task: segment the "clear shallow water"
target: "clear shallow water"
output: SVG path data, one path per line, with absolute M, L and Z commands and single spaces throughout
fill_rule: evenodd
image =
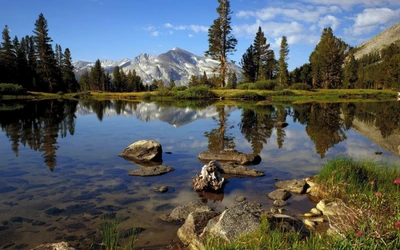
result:
M 219 210 L 232 203 L 237 196 L 244 195 L 249 201 L 259 201 L 267 211 L 272 203 L 265 195 L 274 189 L 274 178 L 283 179 L 301 178 L 317 174 L 326 160 L 339 156 L 348 156 L 359 159 L 370 159 L 398 164 L 400 159 L 397 147 L 400 143 L 398 103 L 320 104 L 265 106 L 252 106 L 245 104 L 234 106 L 208 106 L 203 104 L 196 108 L 181 104 L 173 106 L 166 104 L 86 101 L 81 103 L 76 102 L 43 101 L 26 103 L 1 103 L 0 122 L 2 128 L 0 135 L 0 248 L 10 245 L 9 249 L 28 249 L 45 242 L 55 242 L 66 240 L 84 249 L 97 238 L 102 215 L 112 213 L 117 214 L 121 221 L 120 227 L 122 231 L 134 227 L 142 227 L 146 229 L 139 237 L 137 245 L 141 247 L 157 247 L 177 240 L 176 233 L 179 224 L 166 223 L 157 218 L 164 213 L 168 213 L 175 207 L 200 198 L 193 190 L 191 180 L 200 170 L 203 164 L 198 161 L 197 154 L 208 149 L 218 149 L 222 145 L 244 152 L 256 152 L 262 156 L 261 164 L 253 167 L 265 172 L 267 176 L 259 178 L 232 178 L 225 187 L 224 194 L 207 201 L 209 205 Z M 125 147 L 141 139 L 154 139 L 163 145 L 163 163 L 175 168 L 174 172 L 155 177 L 137 177 L 126 175 L 137 166 L 117 156 Z M 312 206 L 305 197 L 295 196 L 289 200 L 289 213 L 294 214 L 307 210 Z M 152 187 L 166 185 L 171 189 L 166 193 L 161 194 L 151 191 Z M 286 121 L 290 125 L 283 129 L 273 128 L 274 121 Z M 374 152 L 383 152 L 379 156 Z

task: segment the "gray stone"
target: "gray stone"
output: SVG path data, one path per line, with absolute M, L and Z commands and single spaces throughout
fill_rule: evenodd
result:
M 261 157 L 258 155 L 254 154 L 242 153 L 235 150 L 222 150 L 224 151 L 214 152 L 207 151 L 201 152 L 198 156 L 199 160 L 205 162 L 213 160 L 229 162 L 236 162 L 242 164 L 257 164 L 261 161 Z
M 169 188 L 167 187 L 169 186 L 160 186 L 158 187 L 154 187 L 151 189 L 155 192 L 163 193 L 167 192 Z
M 269 222 L 271 229 L 277 229 L 286 232 L 294 232 L 302 234 L 306 234 L 310 232 L 305 228 L 305 227 L 302 221 L 295 218 L 291 216 L 283 214 L 273 214 L 272 216 L 268 216 L 267 218 Z
M 321 200 L 316 206 L 317 209 L 321 211 L 323 215 L 330 216 L 344 215 L 347 214 L 347 208 L 345 204 L 342 200 L 338 199 L 334 200 L 327 200 L 323 199 L 325 200 Z
M 145 167 L 138 169 L 132 171 L 128 173 L 128 175 L 133 176 L 156 176 L 165 174 L 169 172 L 174 171 L 174 168 L 164 165 L 160 165 L 156 166 L 150 167 Z
M 204 249 L 203 241 L 199 236 L 202 232 L 204 228 L 207 224 L 209 220 L 219 215 L 219 213 L 212 211 L 205 211 L 201 212 L 194 212 L 190 213 L 182 226 L 177 230 L 177 235 L 182 242 L 190 249 Z
M 170 222 L 175 221 L 184 221 L 190 213 L 194 212 L 198 212 L 211 211 L 213 210 L 207 205 L 198 200 L 187 203 L 187 204 L 174 208 L 169 215 L 162 215 L 161 214 L 160 219 Z
M 162 162 L 162 146 L 157 142 L 153 140 L 140 140 L 128 146 L 123 152 L 118 155 L 125 158 L 136 160 L 139 161 L 147 161 Z
M 76 249 L 72 247 L 66 242 L 61 242 L 57 243 L 53 243 L 43 244 L 36 247 L 30 250 L 74 250 Z
M 300 194 L 306 193 L 305 192 L 307 187 L 306 182 L 307 181 L 301 180 L 288 180 L 284 181 L 279 181 L 275 183 L 276 188 L 285 189 L 293 193 Z
M 238 176 L 252 177 L 256 177 L 265 176 L 265 173 L 259 170 L 253 169 L 241 164 L 234 162 L 221 162 L 222 173 L 224 174 Z
M 283 200 L 274 200 L 274 206 L 279 207 L 286 206 L 287 204 L 287 202 Z
M 238 238 L 239 235 L 246 234 L 253 232 L 259 228 L 260 224 L 260 217 L 263 212 L 259 203 L 252 203 L 245 201 L 240 203 L 232 208 L 228 209 L 223 212 L 218 216 L 212 219 L 208 222 L 206 227 L 204 228 L 203 235 L 207 235 L 209 234 L 215 237 L 219 237 L 227 241 L 232 241 Z
M 235 201 L 240 202 L 247 200 L 245 199 L 247 198 L 243 196 L 239 196 L 235 198 Z
M 291 193 L 284 189 L 277 189 L 271 192 L 267 195 L 270 199 L 275 200 L 284 200 L 284 201 L 290 198 L 291 197 Z

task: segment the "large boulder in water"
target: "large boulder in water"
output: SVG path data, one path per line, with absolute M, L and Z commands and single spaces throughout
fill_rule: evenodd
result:
M 121 153 L 118 155 L 129 160 L 130 159 L 135 160 L 141 162 L 151 162 L 149 161 L 158 162 L 162 162 L 162 146 L 157 142 L 153 140 L 140 140 L 130 145 Z
M 214 160 L 225 162 L 229 161 L 230 162 L 236 162 L 240 164 L 259 164 L 261 161 L 261 157 L 258 155 L 239 152 L 237 150 L 233 150 L 227 149 L 229 150 L 224 150 L 217 152 L 205 151 L 201 152 L 198 156 L 199 160 L 203 162 L 206 162 Z
M 190 213 L 195 212 L 199 212 L 212 211 L 212 209 L 207 205 L 198 200 L 196 200 L 175 208 L 176 209 L 173 209 L 171 213 L 167 215 L 164 214 L 160 216 L 160 219 L 168 222 L 179 221 L 184 221 Z

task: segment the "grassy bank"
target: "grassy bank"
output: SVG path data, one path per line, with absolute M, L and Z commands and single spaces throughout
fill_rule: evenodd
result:
M 149 92 L 127 92 L 121 93 L 113 92 L 91 91 L 76 93 L 56 93 L 28 92 L 23 95 L 3 95 L 0 99 L 59 99 L 61 98 L 68 99 L 91 98 L 99 100 L 108 100 L 112 99 L 123 100 L 135 100 L 140 101 L 144 100 L 151 101 L 191 100 L 198 99 L 202 100 L 211 99 L 244 100 L 281 102 L 303 103 L 316 101 L 321 102 L 325 101 L 330 102 L 345 102 L 376 101 L 385 101 L 396 100 L 397 92 L 389 90 L 353 89 L 321 89 L 308 91 L 304 90 L 282 90 L 278 91 L 266 90 L 249 90 L 227 89 L 209 89 L 206 87 L 202 86 L 183 90 L 173 91 L 165 89 Z
M 351 226 L 351 230 L 340 236 L 331 236 L 324 233 L 313 233 L 307 237 L 303 237 L 297 232 L 284 232 L 277 230 L 272 230 L 267 221 L 263 219 L 261 226 L 257 231 L 229 243 L 219 239 L 211 238 L 206 241 L 206 249 L 303 249 L 393 249 L 400 249 L 400 170 L 398 166 L 390 166 L 376 162 L 356 161 L 349 159 L 335 159 L 326 163 L 321 172 L 317 177 L 317 183 L 323 183 L 320 190 L 329 198 L 340 198 L 344 200 L 356 217 L 347 216 L 345 223 Z

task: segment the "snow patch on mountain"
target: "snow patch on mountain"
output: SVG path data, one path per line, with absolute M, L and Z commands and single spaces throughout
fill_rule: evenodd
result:
M 144 84 L 149 85 L 155 80 L 161 79 L 168 85 L 171 79 L 174 80 L 176 85 L 187 85 L 191 76 L 202 76 L 205 72 L 209 78 L 218 74 L 219 62 L 210 58 L 195 55 L 185 50 L 176 47 L 171 50 L 156 56 L 144 53 L 132 59 L 124 59 L 118 62 L 107 60 L 100 61 L 102 66 L 107 72 L 113 73 L 114 67 L 118 66 L 126 73 L 133 70 L 142 78 Z M 75 71 L 76 75 L 79 77 L 83 72 L 88 71 L 94 66 L 93 62 L 79 61 L 74 63 Z M 241 70 L 236 64 L 229 64 L 229 70 L 236 73 L 238 79 L 242 78 Z

